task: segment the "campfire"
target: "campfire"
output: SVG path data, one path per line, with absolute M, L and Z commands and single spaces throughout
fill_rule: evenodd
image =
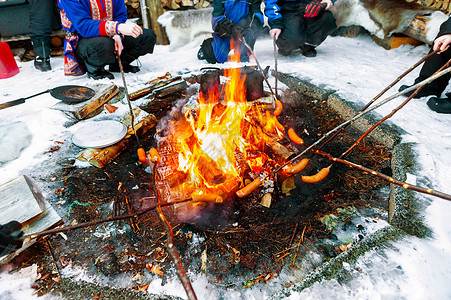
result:
M 161 162 L 157 168 L 159 179 L 157 185 L 162 195 L 162 201 L 168 203 L 185 199 L 193 199 L 189 204 L 183 203 L 182 207 L 191 206 L 201 207 L 213 203 L 220 203 L 232 201 L 237 197 L 246 197 L 254 191 L 260 198 L 264 198 L 262 204 L 269 207 L 276 183 L 282 183 L 290 174 L 286 171 L 275 173 L 274 171 L 284 165 L 297 151 L 289 145 L 285 147 L 280 141 L 285 139 L 285 129 L 278 121 L 275 115 L 280 113 L 280 107 L 275 107 L 273 97 L 265 95 L 262 86 L 263 78 L 255 68 L 231 68 L 224 71 L 225 82 L 221 84 L 218 76 L 201 87 L 199 93 L 191 97 L 186 104 L 173 111 L 166 123 L 158 143 L 158 151 L 161 157 Z M 264 95 L 256 100 L 254 95 Z M 246 90 L 247 86 L 255 90 Z M 240 58 L 235 57 L 236 62 Z

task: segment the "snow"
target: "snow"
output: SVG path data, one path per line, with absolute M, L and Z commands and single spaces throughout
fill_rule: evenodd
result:
M 373 250 L 360 257 L 355 265 L 345 267 L 352 270 L 352 277 L 347 283 L 340 283 L 335 279 L 318 282 L 299 293 L 293 293 L 288 299 L 451 299 L 451 225 L 449 218 L 451 211 L 451 202 L 430 196 L 421 196 L 422 201 L 429 204 L 424 211 L 419 212 L 425 223 L 432 231 L 432 237 L 422 239 L 411 236 L 406 237 L 378 250 Z M 389 51 L 377 46 L 368 35 L 355 38 L 330 37 L 317 48 L 318 54 L 316 58 L 306 58 L 299 55 L 278 58 L 278 70 L 337 91 L 339 95 L 361 107 L 427 53 L 429 49 L 426 45 L 415 47 L 406 45 Z M 414 99 L 389 120 L 406 131 L 403 142 L 415 142 L 420 172 L 409 177 L 409 181 L 429 184 L 431 188 L 450 194 L 451 162 L 451 116 L 430 111 L 426 104 L 426 98 Z M 69 143 L 72 135 L 84 122 L 65 128 L 65 123 L 71 121 L 65 114 L 51 107 L 58 102 L 47 93 L 27 100 L 24 104 L 0 110 L 0 132 L 12 123 L 23 122 L 32 136 L 30 144 L 21 151 L 19 157 L 0 166 L 0 183 L 8 182 L 49 157 L 46 151 L 58 141 Z M 198 46 L 190 45 L 172 50 L 169 46 L 156 46 L 154 54 L 141 57 L 142 71 L 136 74 L 126 74 L 129 93 L 139 89 L 148 81 L 167 72 L 174 75 L 197 71 L 203 67 L 212 66 L 196 59 Z M 32 62 L 19 63 L 20 73 L 12 78 L 0 80 L 1 103 L 30 95 L 65 84 L 87 85 L 95 83 L 85 75 L 77 78 L 63 76 L 63 57 L 56 57 L 51 60 L 53 70 L 44 74 L 35 70 Z M 8 274 L 4 268 L 0 275 L 0 299 L 32 299 L 34 290 L 30 288 L 30 280 L 17 273 Z M 264 289 L 277 285 L 278 281 L 241 291 L 231 290 L 226 299 L 265 299 L 270 293 Z M 189 273 L 200 299 L 213 299 L 222 294 L 200 274 Z M 273 48 L 271 39 L 263 38 L 256 42 L 255 52 L 262 66 L 274 66 Z M 173 294 L 186 298 L 178 278 L 163 284 L 158 278 L 149 286 L 149 292 Z M 375 110 L 381 116 L 386 115 L 406 98 L 400 97 Z M 387 97 L 395 93 L 401 84 L 411 84 L 420 70 L 416 69 L 387 93 Z M 120 74 L 115 74 L 114 83 L 122 87 Z M 126 110 L 125 103 L 119 103 L 120 109 Z M 106 112 L 95 118 L 106 118 Z M 270 77 L 270 82 L 274 87 L 274 78 Z M 107 83 L 111 81 L 104 79 L 99 82 Z M 21 140 L 26 141 L 26 134 Z

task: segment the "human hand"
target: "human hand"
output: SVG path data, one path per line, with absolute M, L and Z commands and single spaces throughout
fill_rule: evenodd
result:
M 143 32 L 142 28 L 138 25 L 134 23 L 128 22 L 124 23 L 120 23 L 118 26 L 118 32 L 123 35 L 130 36 L 134 37 L 135 38 L 142 34 Z
M 451 34 L 446 34 L 437 38 L 434 42 L 433 51 L 438 50 L 441 52 L 446 51 L 451 43 Z
M 117 35 L 113 36 L 113 38 L 115 47 L 115 51 L 119 57 L 121 55 L 123 48 L 122 40 L 120 36 L 118 35 Z
M 321 3 L 325 3 L 327 5 L 325 9 L 326 10 L 330 10 L 333 6 L 333 2 L 330 0 L 322 0 Z
M 269 31 L 271 38 L 275 39 L 276 40 L 277 40 L 282 31 L 280 28 L 275 28 L 273 29 L 272 29 Z

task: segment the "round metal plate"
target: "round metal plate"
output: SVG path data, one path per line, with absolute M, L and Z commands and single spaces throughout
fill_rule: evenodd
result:
M 73 143 L 78 146 L 84 148 L 103 148 L 114 144 L 118 142 L 124 138 L 127 133 L 127 129 L 125 125 L 117 121 L 109 120 L 103 120 L 105 121 L 92 122 L 85 125 L 77 130 L 74 134 L 72 138 Z
M 71 104 L 82 102 L 91 99 L 95 95 L 95 91 L 88 87 L 73 85 L 66 85 L 51 89 L 50 94 L 55 98 Z

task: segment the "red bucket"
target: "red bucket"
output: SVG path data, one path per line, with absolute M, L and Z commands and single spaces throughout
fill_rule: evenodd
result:
M 0 79 L 10 78 L 11 77 L 19 73 L 19 69 L 9 46 L 6 42 L 0 42 Z

